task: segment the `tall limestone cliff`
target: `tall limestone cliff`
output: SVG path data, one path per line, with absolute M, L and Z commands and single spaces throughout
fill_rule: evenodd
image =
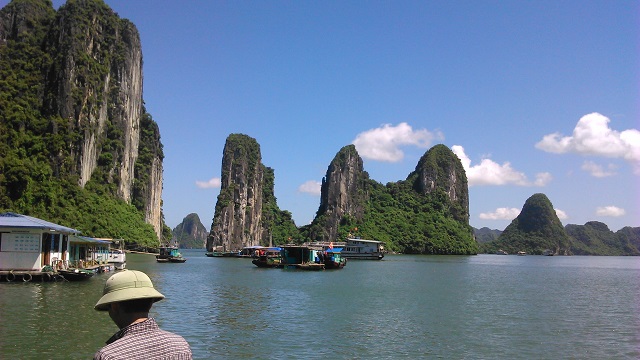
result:
M 491 244 L 495 247 L 498 247 L 510 253 L 515 253 L 519 251 L 525 251 L 531 254 L 541 254 L 548 249 L 559 255 L 571 255 L 571 246 L 569 237 L 565 230 L 556 213 L 551 202 L 545 194 L 537 193 L 527 199 L 520 213 L 505 229 L 496 241 Z
M 310 235 L 312 239 L 324 241 L 333 241 L 338 238 L 339 225 L 344 222 L 345 217 L 355 222 L 362 221 L 368 198 L 368 186 L 369 176 L 363 169 L 363 162 L 354 145 L 349 145 L 342 148 L 332 160 L 322 181 L 321 189 L 320 204 Z
M 243 134 L 232 134 L 227 138 L 223 152 L 221 184 L 221 189 L 217 201 L 212 226 L 207 241 L 207 249 L 220 247 L 225 251 L 238 250 L 246 246 L 258 245 L 261 234 L 261 227 L 262 205 L 264 166 L 261 161 L 260 147 L 256 140 Z
M 4 82 L 1 91 L 9 103 L 3 103 L 3 117 L 9 130 L 9 137 L 20 137 L 20 131 L 42 138 L 46 145 L 42 148 L 30 148 L 26 158 L 48 159 L 53 175 L 59 178 L 72 179 L 83 188 L 91 181 L 113 185 L 112 194 L 126 202 L 135 204 L 160 237 L 162 225 L 161 202 L 163 153 L 157 126 L 143 108 L 142 55 L 140 38 L 136 27 L 126 19 L 121 19 L 101 0 L 70 0 L 56 12 L 50 0 L 13 0 L 0 11 L 0 71 L 11 76 L 2 76 Z M 26 154 L 14 153 L 6 155 L 12 158 L 24 158 Z M 10 200 L 14 201 L 23 195 L 19 192 L 10 194 Z M 141 151 L 147 155 L 139 162 Z M 147 136 L 146 144 L 140 143 Z M 139 177 L 142 170 L 146 175 Z
M 281 244 L 298 235 L 298 231 L 289 212 L 279 210 L 274 192 L 274 170 L 262 164 L 260 147 L 255 139 L 243 134 L 231 134 L 227 138 L 223 152 L 221 184 L 221 189 L 217 199 L 213 221 L 206 243 L 207 250 L 217 249 L 225 251 L 236 251 L 248 246 Z
M 434 146 L 425 153 L 419 161 L 414 172 L 408 178 L 415 177 L 414 187 L 419 193 L 428 194 L 434 193 L 438 189 L 444 191 L 448 198 L 450 206 L 450 210 L 455 219 L 462 222 L 469 223 L 469 203 L 468 182 L 466 177 L 466 173 L 458 157 L 445 145 L 440 144 Z

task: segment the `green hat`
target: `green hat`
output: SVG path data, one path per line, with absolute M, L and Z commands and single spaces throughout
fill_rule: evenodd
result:
M 99 311 L 107 311 L 111 303 L 137 299 L 153 299 L 155 302 L 164 299 L 164 295 L 154 289 L 153 285 L 149 277 L 144 272 L 133 270 L 123 270 L 111 276 L 107 281 L 103 291 L 103 295 L 93 308 Z

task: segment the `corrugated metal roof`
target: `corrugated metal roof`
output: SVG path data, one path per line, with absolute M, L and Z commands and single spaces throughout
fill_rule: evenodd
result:
M 82 233 L 78 230 L 63 226 L 30 216 L 9 212 L 0 213 L 0 228 L 21 228 L 38 229 L 50 231 L 56 231 L 64 233 L 77 234 Z
M 104 244 L 104 245 L 111 244 L 110 240 L 99 239 L 83 236 L 76 236 L 74 237 L 70 237 L 70 241 L 74 243 L 79 243 L 77 242 L 83 243 Z

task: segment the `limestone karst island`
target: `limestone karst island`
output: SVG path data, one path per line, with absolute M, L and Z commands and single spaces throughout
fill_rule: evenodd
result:
M 99 0 L 70 0 L 56 11 L 49 0 L 14 0 L 0 10 L 0 226 L 1 238 L 0 271 L 7 272 L 27 266 L 29 271 L 56 270 L 61 259 L 80 268 L 95 252 L 119 249 L 154 252 L 167 245 L 227 252 L 262 246 L 344 243 L 348 238 L 378 241 L 384 253 L 452 255 L 487 253 L 574 255 L 640 255 L 640 228 L 625 227 L 614 233 L 600 222 L 563 226 L 553 211 L 552 200 L 537 192 L 526 201 L 519 216 L 504 230 L 471 228 L 469 221 L 470 200 L 466 173 L 458 157 L 444 144 L 435 145 L 423 154 L 413 170 L 403 179 L 383 184 L 369 177 L 355 145 L 346 144 L 336 152 L 323 177 L 317 213 L 309 225 L 294 224 L 291 212 L 279 207 L 274 189 L 279 177 L 285 176 L 262 162 L 260 144 L 249 134 L 229 134 L 222 153 L 221 186 L 216 202 L 211 204 L 213 219 L 200 219 L 189 214 L 173 231 L 164 222 L 162 196 L 164 151 L 161 139 L 162 130 L 144 106 L 142 46 L 137 28 Z M 25 238 L 19 237 L 21 217 L 45 224 Z

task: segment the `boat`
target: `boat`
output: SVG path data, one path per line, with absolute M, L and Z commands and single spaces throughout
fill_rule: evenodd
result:
M 281 248 L 277 247 L 273 247 L 269 248 L 262 248 L 256 251 L 257 255 L 251 262 L 258 267 L 263 268 L 273 268 L 282 267 L 281 254 Z
M 157 262 L 162 263 L 184 263 L 187 259 L 183 257 L 181 253 L 178 251 L 178 247 L 174 246 L 166 246 L 164 247 L 160 247 L 160 251 L 156 258 Z
M 546 249 L 543 251 L 543 255 L 546 256 L 554 256 L 554 251 L 550 249 Z
M 516 254 L 519 256 L 525 256 L 528 254 L 524 251 L 520 251 Z
M 384 243 L 381 241 L 361 239 L 359 238 L 347 238 L 344 247 L 341 252 L 341 257 L 348 259 L 371 260 L 382 260 L 384 256 Z
M 83 269 L 78 269 L 74 269 L 58 270 L 58 274 L 68 281 L 81 281 L 89 279 L 95 275 L 95 272 L 89 270 Z
M 347 264 L 347 259 L 342 256 L 342 248 L 331 248 L 319 254 L 323 257 L 321 259 L 325 266 L 325 269 L 342 269 Z
M 321 250 L 313 249 L 312 247 L 301 245 L 290 245 L 281 247 L 280 255 L 281 254 L 281 267 L 287 269 L 314 270 L 325 270 L 325 264 L 320 262 L 319 262 L 317 254 L 323 251 Z
M 124 251 L 120 249 L 114 249 L 109 251 L 108 258 L 108 263 L 112 265 L 113 265 L 116 270 L 123 270 L 126 266 L 126 255 Z
M 261 249 L 265 249 L 265 247 L 261 246 L 257 245 L 259 246 L 252 246 L 244 247 L 237 253 L 236 257 L 243 258 L 255 258 L 255 253 Z
M 497 252 L 496 250 L 496 255 L 507 255 L 509 254 L 505 251 L 501 249 L 500 248 Z

